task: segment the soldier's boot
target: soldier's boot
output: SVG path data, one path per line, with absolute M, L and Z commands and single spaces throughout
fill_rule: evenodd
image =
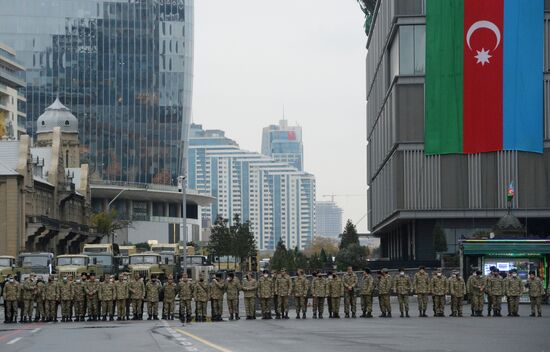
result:
M 388 312 L 387 317 L 389 318 L 393 317 L 392 316 L 391 312 Z
M 356 314 L 354 311 L 352 314 L 352 318 L 356 318 Z
M 296 319 L 300 319 L 300 314 L 298 313 L 297 312 Z
M 312 316 L 313 319 L 317 319 L 317 313 L 314 312 Z
M 349 316 L 350 318 L 349 313 L 345 313 L 345 318 L 349 318 Z
M 102 321 L 106 321 L 107 319 L 106 315 L 103 315 L 102 319 L 100 320 Z
M 234 320 L 234 316 L 231 312 L 230 315 L 229 319 L 230 321 Z
M 81 321 L 80 320 L 80 317 L 78 316 L 76 316 L 74 321 L 77 322 Z
M 405 316 L 408 318 L 410 318 L 410 316 L 408 311 L 407 310 Z
M 372 313 L 373 312 L 368 312 L 366 316 L 366 318 L 373 318 Z
M 154 315 L 153 318 L 155 320 L 159 320 L 158 315 Z
M 235 313 L 235 320 L 240 320 L 240 317 L 238 313 Z
M 113 315 L 110 315 L 109 317 L 109 321 L 113 321 L 114 319 Z
M 383 311 L 379 317 L 386 317 L 386 313 L 384 312 Z
M 119 315 L 116 320 L 119 321 L 123 320 L 122 319 Z
M 488 309 L 487 317 L 490 317 L 491 315 L 491 309 Z
M 193 315 L 189 314 L 187 315 L 186 316 L 186 322 L 188 323 L 192 322 L 192 316 Z
M 472 307 L 471 311 L 471 315 L 472 317 L 477 315 L 476 314 L 476 313 Z
M 302 314 L 302 319 L 306 319 L 306 314 L 304 311 Z
M 542 317 L 542 313 L 540 312 L 539 311 L 537 316 L 539 317 Z
M 166 314 L 163 313 L 162 315 L 162 319 L 165 320 L 166 318 Z
M 281 319 L 281 315 L 278 313 L 276 313 L 276 318 L 274 319 Z
M 404 314 L 402 310 L 400 313 L 400 317 L 403 318 L 404 316 Z
M 40 315 L 36 315 L 34 321 L 35 322 L 39 322 L 40 320 Z
M 360 318 L 366 318 L 367 317 L 366 312 L 367 311 L 363 311 L 362 315 L 360 315 Z

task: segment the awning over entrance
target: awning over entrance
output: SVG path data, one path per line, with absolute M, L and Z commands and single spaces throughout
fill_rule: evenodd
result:
M 538 256 L 546 254 L 550 254 L 550 240 L 465 240 L 462 242 L 463 252 L 464 255 L 480 255 L 506 257 L 517 257 Z

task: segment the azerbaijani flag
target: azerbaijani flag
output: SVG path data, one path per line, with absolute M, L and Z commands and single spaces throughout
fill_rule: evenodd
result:
M 508 187 L 507 194 L 507 200 L 511 202 L 515 195 L 515 193 L 513 185 L 513 181 L 511 181 Z
M 426 69 L 425 92 L 425 154 L 477 153 L 504 150 L 516 150 L 543 153 L 543 90 L 544 0 L 427 0 L 426 19 Z

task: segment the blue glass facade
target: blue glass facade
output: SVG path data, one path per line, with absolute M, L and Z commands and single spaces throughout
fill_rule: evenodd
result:
M 58 95 L 64 105 L 68 106 L 78 119 L 82 161 L 90 164 L 93 177 L 114 181 L 174 184 L 181 171 L 181 139 L 187 137 L 191 106 L 193 61 L 193 0 L 50 0 L 46 1 L 24 0 L 0 0 L 0 42 L 4 42 L 17 50 L 17 56 L 27 69 L 25 93 L 27 100 L 27 130 L 33 134 L 35 120 Z

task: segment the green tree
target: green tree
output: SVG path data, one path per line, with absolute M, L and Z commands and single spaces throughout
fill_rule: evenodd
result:
M 250 229 L 250 221 L 241 222 L 239 214 L 235 214 L 234 217 L 233 226 L 231 226 L 231 253 L 234 257 L 239 259 L 241 264 L 247 257 L 256 256 L 257 248 L 255 238 L 253 234 Z
M 217 259 L 219 267 L 220 256 L 229 255 L 231 250 L 231 235 L 230 230 L 228 226 L 228 220 L 223 218 L 224 217 L 219 216 L 211 228 L 211 233 L 208 245 L 208 251 L 210 255 Z
M 322 266 L 322 268 L 326 268 L 328 263 L 328 257 L 326 252 L 324 248 L 322 248 L 320 253 L 319 255 L 319 259 Z
M 92 226 L 96 229 L 97 233 L 104 236 L 108 236 L 110 242 L 113 243 L 116 231 L 129 227 L 131 225 L 131 221 L 119 219 L 116 210 L 113 209 L 108 212 L 104 211 L 93 214 L 91 218 L 91 222 Z
M 324 268 L 324 265 L 320 259 L 320 255 L 316 253 L 312 254 L 314 255 L 311 255 L 308 261 L 308 265 L 307 268 L 312 271 L 315 270 L 320 270 Z
M 150 249 L 150 247 L 148 243 L 144 242 L 140 242 L 135 244 L 137 252 L 142 252 L 151 250 Z
M 341 250 L 347 247 L 352 244 L 356 244 L 359 245 L 359 239 L 356 227 L 352 222 L 351 220 L 348 220 L 345 226 L 343 233 L 342 232 L 339 248 Z
M 281 270 L 282 268 L 286 268 L 288 264 L 288 255 L 286 247 L 281 239 L 277 244 L 276 249 L 270 262 L 270 269 L 273 270 Z
M 343 271 L 349 266 L 353 266 L 354 270 L 358 270 L 363 269 L 366 265 L 366 256 L 365 247 L 358 244 L 350 244 L 350 245 L 339 251 L 336 258 L 337 269 Z

